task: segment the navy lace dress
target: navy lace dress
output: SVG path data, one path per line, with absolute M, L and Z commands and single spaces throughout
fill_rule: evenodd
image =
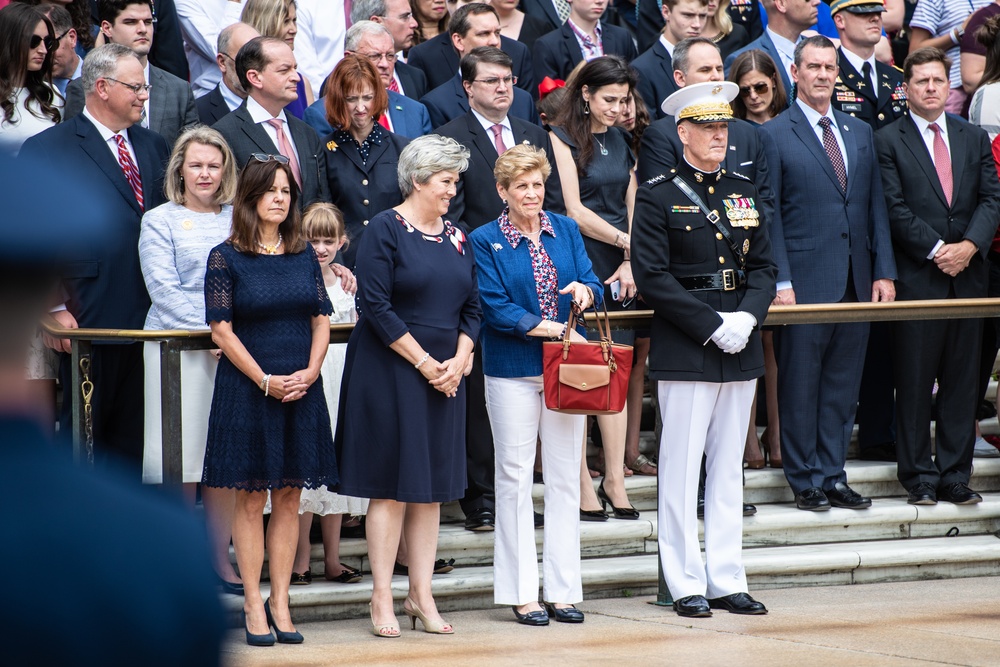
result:
M 406 502 L 443 502 L 463 497 L 467 482 L 465 443 L 465 382 L 460 383 L 457 397 L 451 398 L 431 387 L 418 369 L 388 346 L 409 332 L 435 360 L 444 361 L 454 357 L 460 332 L 477 340 L 481 316 L 472 247 L 461 231 L 448 222 L 442 235 L 423 235 L 390 208 L 373 217 L 358 247 L 357 262 L 359 320 L 349 341 L 342 388 L 336 440 L 341 476 L 340 494 Z
M 218 367 L 210 416 L 203 484 L 252 491 L 287 487 L 316 488 L 322 485 L 333 487 L 339 482 L 329 415 L 321 378 L 314 382 L 303 398 L 287 403 L 265 395 L 258 385 L 223 356 Z M 260 255 L 239 252 L 228 242 L 215 246 L 209 257 L 205 283 L 206 321 L 231 322 L 235 334 L 266 374 L 287 375 L 308 367 L 312 338 L 312 317 L 333 313 L 318 261 L 311 246 L 296 254 Z

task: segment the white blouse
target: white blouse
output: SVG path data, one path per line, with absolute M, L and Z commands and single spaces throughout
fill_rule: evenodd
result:
M 55 125 L 51 118 L 43 115 L 37 100 L 32 100 L 26 109 L 25 103 L 28 99 L 29 91 L 25 88 L 15 89 L 12 98 L 14 105 L 14 114 L 10 120 L 0 120 L 0 154 L 12 156 L 17 156 L 23 143 L 29 138 Z M 64 100 L 58 91 L 54 91 L 53 105 L 62 113 Z M 0 119 L 4 115 L 0 111 Z

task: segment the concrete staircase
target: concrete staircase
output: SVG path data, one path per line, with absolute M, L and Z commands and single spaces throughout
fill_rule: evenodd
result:
M 859 493 L 876 498 L 871 509 L 856 511 L 840 509 L 817 513 L 798 511 L 792 503 L 793 497 L 780 469 L 746 470 L 745 499 L 759 506 L 757 516 L 744 518 L 744 559 L 751 591 L 781 587 L 845 584 L 994 575 L 1000 575 L 1000 459 L 976 459 L 971 486 L 984 495 L 984 503 L 965 507 L 943 503 L 928 507 L 909 506 L 895 475 L 895 464 L 848 461 L 848 481 Z M 655 595 L 657 588 L 656 478 L 635 476 L 625 480 L 631 502 L 643 512 L 639 520 L 581 524 L 581 544 L 585 598 Z M 457 504 L 444 506 L 437 557 L 456 559 L 455 571 L 434 577 L 435 596 L 440 610 L 487 608 L 493 605 L 492 578 L 493 533 L 473 533 L 463 529 Z M 319 574 L 310 586 L 291 587 L 291 602 L 297 622 L 365 616 L 371 589 L 370 574 L 358 585 L 337 584 L 323 580 L 322 546 L 314 545 L 312 571 Z M 360 539 L 344 539 L 340 558 L 346 564 L 368 570 L 366 543 Z M 242 598 L 224 595 L 222 600 L 235 619 L 242 606 Z M 395 576 L 393 586 L 401 599 L 406 593 L 406 578 Z M 535 508 L 541 510 L 542 486 L 534 485 Z M 542 530 L 536 530 L 537 542 L 541 546 Z

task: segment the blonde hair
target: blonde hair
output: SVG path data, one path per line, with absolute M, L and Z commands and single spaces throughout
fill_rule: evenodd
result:
M 201 124 L 192 127 L 183 132 L 176 142 L 165 172 L 164 192 L 167 199 L 176 204 L 183 205 L 186 200 L 182 172 L 187 150 L 193 144 L 199 144 L 217 148 L 222 154 L 222 178 L 214 200 L 215 204 L 227 204 L 233 201 L 237 186 L 238 176 L 235 158 L 224 137 L 216 130 Z
M 733 24 L 732 19 L 728 11 L 730 4 L 730 0 L 720 0 L 714 18 L 716 25 L 719 29 L 722 37 L 728 36 L 733 31 Z
M 324 202 L 316 202 L 307 207 L 302 219 L 304 236 L 310 240 L 321 238 L 347 239 L 345 247 L 349 241 L 342 212 L 335 204 Z
M 495 164 L 494 173 L 495 180 L 506 190 L 515 179 L 523 174 L 535 171 L 540 171 L 545 181 L 551 173 L 551 167 L 544 150 L 527 144 L 519 144 L 506 151 L 503 155 L 498 158 Z
M 283 32 L 284 23 L 288 15 L 290 7 L 294 6 L 294 0 L 247 0 L 240 17 L 240 21 L 254 27 L 263 37 L 280 37 Z

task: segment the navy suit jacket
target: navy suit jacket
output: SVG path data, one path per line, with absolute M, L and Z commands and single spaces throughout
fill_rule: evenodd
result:
M 735 51 L 726 58 L 724 63 L 726 76 L 728 77 L 731 66 L 736 57 L 745 52 L 754 49 L 762 50 L 768 54 L 773 60 L 780 75 L 788 97 L 788 102 L 790 106 L 794 98 L 793 84 L 783 64 L 779 54 L 766 30 L 759 37 L 748 44 L 744 47 Z
M 196 99 L 195 104 L 197 109 L 199 120 L 202 124 L 210 126 L 213 125 L 231 112 L 231 111 L 218 87 L 216 87 L 210 92 Z M 221 83 L 218 85 L 225 85 Z
M 540 38 L 535 42 L 533 56 L 535 79 L 540 82 L 547 76 L 556 79 L 565 79 L 577 64 L 583 60 L 583 54 L 572 28 L 568 23 Z M 638 54 L 630 33 L 626 29 L 601 22 L 603 47 L 605 55 L 619 55 L 629 62 L 636 58 Z
M 461 174 L 456 195 L 451 201 L 447 217 L 452 221 L 460 224 L 469 231 L 498 218 L 504 207 L 496 189 L 493 171 L 498 156 L 492 134 L 484 129 L 476 117 L 470 111 L 437 129 L 438 134 L 455 139 L 470 151 L 469 168 Z M 510 118 L 515 144 L 529 144 L 545 150 L 552 170 L 545 184 L 546 191 L 543 206 L 546 211 L 564 213 L 565 207 L 562 198 L 560 181 L 548 133 L 540 127 L 517 118 Z
M 563 24 L 556 10 L 552 0 L 521 0 L 519 8 L 526 14 L 547 22 L 550 31 L 559 29 Z
M 391 91 L 387 91 L 389 99 L 388 113 L 392 126 L 394 134 L 410 139 L 432 133 L 432 128 L 429 113 L 424 105 L 401 94 Z M 303 120 L 314 129 L 321 138 L 334 131 L 326 118 L 325 100 L 320 98 L 306 109 Z
M 433 89 L 446 83 L 454 74 L 459 72 L 460 62 L 458 55 L 453 47 L 449 33 L 443 33 L 412 48 L 408 55 L 407 64 L 421 70 L 426 76 L 429 88 Z M 512 74 L 518 78 L 517 86 L 531 93 L 533 97 L 537 96 L 530 52 L 526 45 L 502 35 L 500 48 L 512 59 Z
M 67 266 L 64 276 L 68 296 L 67 307 L 82 328 L 142 329 L 150 303 L 139 263 L 138 242 L 141 219 L 144 212 L 164 203 L 163 186 L 164 169 L 170 153 L 163 136 L 135 125 L 126 131 L 133 149 L 142 184 L 144 208 L 140 206 L 114 155 L 96 127 L 81 114 L 26 140 L 20 154 L 38 162 L 56 164 L 78 175 L 106 209 L 104 213 L 116 230 L 97 246 L 80 248 L 77 258 Z
M 671 94 L 679 88 L 674 79 L 672 61 L 669 53 L 658 39 L 653 46 L 637 57 L 631 64 L 638 74 L 638 90 L 652 117 L 656 119 L 666 117 L 661 108 L 662 102 Z
M 456 74 L 449 81 L 433 90 L 420 100 L 427 109 L 430 115 L 432 126 L 436 129 L 469 111 L 468 97 L 465 92 L 460 75 Z M 539 119 L 533 100 L 527 92 L 515 86 L 512 104 L 509 111 L 510 116 L 523 119 L 531 123 L 538 124 Z
M 420 100 L 429 90 L 426 77 L 423 71 L 417 68 L 397 60 L 394 71 L 400 80 L 403 88 L 402 93 L 406 96 L 416 101 Z
M 843 190 L 822 144 L 797 103 L 761 127 L 769 169 L 770 184 L 774 192 L 775 208 L 770 227 L 774 257 L 778 267 L 778 282 L 791 281 L 797 303 L 835 303 L 844 298 L 850 267 L 858 300 L 869 301 L 873 280 L 897 278 L 882 182 L 871 128 L 868 124 L 837 111 L 832 111 L 847 152 L 847 189 Z

